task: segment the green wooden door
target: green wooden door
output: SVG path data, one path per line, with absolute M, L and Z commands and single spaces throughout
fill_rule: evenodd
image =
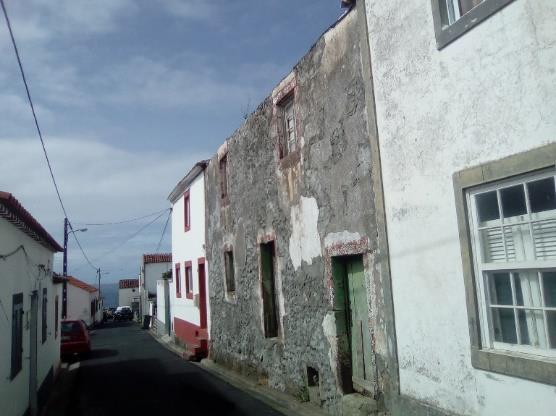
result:
M 372 348 L 368 324 L 369 320 L 369 315 L 363 262 L 362 257 L 357 256 L 347 258 L 346 265 L 347 282 L 349 301 L 348 322 L 348 334 L 351 350 L 352 372 L 352 377 L 355 388 L 357 385 L 366 386 L 371 379 L 372 371 L 372 361 L 371 356 Z

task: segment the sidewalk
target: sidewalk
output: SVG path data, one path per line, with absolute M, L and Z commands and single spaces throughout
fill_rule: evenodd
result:
M 231 385 L 247 393 L 276 410 L 287 416 L 323 416 L 326 414 L 322 410 L 307 402 L 301 402 L 289 395 L 259 384 L 255 381 L 230 370 L 226 369 L 209 359 L 204 359 L 199 363 L 192 363 L 197 365 Z M 169 350 L 181 357 L 188 359 L 188 355 L 185 349 L 174 343 L 170 336 L 158 337 L 150 331 L 152 337 Z

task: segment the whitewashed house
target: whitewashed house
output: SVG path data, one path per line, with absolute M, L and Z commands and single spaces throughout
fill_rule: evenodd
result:
M 139 313 L 140 298 L 139 291 L 139 279 L 123 279 L 119 280 L 118 301 L 118 306 L 130 306 L 135 314 Z
M 208 281 L 208 269 L 205 260 L 205 171 L 208 161 L 202 161 L 197 163 L 175 187 L 168 198 L 172 205 L 172 246 L 173 278 L 169 285 L 170 312 L 172 328 L 177 340 L 185 345 L 191 356 L 206 356 L 208 352 L 209 326 Z
M 172 257 L 171 253 L 157 253 L 153 254 L 144 254 L 142 258 L 142 263 L 139 282 L 139 292 L 141 300 L 140 306 L 141 310 L 141 315 L 148 315 L 154 318 L 157 312 L 157 281 L 161 279 L 163 274 L 171 270 L 172 266 Z
M 367 34 L 371 52 L 362 58 L 367 65 L 368 95 L 374 93 L 377 111 L 367 115 L 378 122 L 378 140 L 372 140 L 376 157 L 372 172 L 376 194 L 380 244 L 376 252 L 372 318 L 377 324 L 374 334 L 379 375 L 386 403 L 393 415 L 413 415 L 552 416 L 556 414 L 556 201 L 555 189 L 556 137 L 556 3 L 552 0 L 359 0 L 362 33 Z
M 45 403 L 60 365 L 60 326 L 62 291 L 60 278 L 52 275 L 53 254 L 62 251 L 61 247 L 19 202 L 10 193 L 0 192 L 0 391 L 0 413 L 4 416 L 20 416 L 26 414 L 36 415 Z
M 85 322 L 88 327 L 98 323 L 102 320 L 102 309 L 99 297 L 99 293 L 97 288 L 72 276 L 67 276 L 67 320 L 81 320 Z

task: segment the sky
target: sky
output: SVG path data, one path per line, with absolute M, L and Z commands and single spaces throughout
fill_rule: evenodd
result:
M 104 283 L 138 276 L 142 253 L 154 253 L 161 239 L 169 205 L 167 196 L 196 161 L 211 157 L 219 146 L 243 123 L 245 115 L 253 111 L 342 12 L 339 0 L 5 0 L 47 149 L 61 194 L 74 229 L 86 227 L 88 231 L 77 234 L 93 267 L 87 263 L 71 236 L 68 248 L 68 273 L 88 282 L 96 282 L 96 268 L 101 268 Z M 58 242 L 63 243 L 63 213 L 58 202 L 36 131 L 5 22 L 2 17 L 0 26 L 0 190 L 12 193 Z M 171 252 L 169 225 L 158 252 Z M 99 226 L 86 224 L 112 223 L 155 214 L 137 221 Z M 61 273 L 61 254 L 56 254 L 54 270 Z

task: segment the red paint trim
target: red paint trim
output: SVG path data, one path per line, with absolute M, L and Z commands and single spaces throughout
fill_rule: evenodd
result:
M 208 350 L 208 334 L 206 330 L 194 324 L 176 317 L 174 317 L 174 331 L 177 338 L 191 348 L 200 350 L 205 357 Z
M 200 264 L 205 264 L 206 262 L 206 260 L 203 256 L 202 258 L 198 258 L 197 263 Z
M 191 228 L 191 222 L 190 201 L 190 192 L 188 188 L 187 192 L 186 190 L 183 195 L 184 199 L 184 232 L 188 232 Z
M 206 275 L 205 258 L 198 258 L 198 269 L 199 291 L 199 302 L 200 324 L 200 328 L 206 329 L 208 321 L 207 312 L 207 303 L 206 280 Z
M 187 261 L 185 262 L 184 263 L 184 274 L 185 282 L 186 296 L 189 300 L 193 298 L 193 289 L 192 284 L 193 286 L 192 265 L 192 261 Z M 188 269 L 190 273 L 188 277 L 188 271 Z M 190 280 L 189 276 L 192 276 Z
M 177 298 L 181 298 L 181 278 L 180 267 L 180 263 L 176 263 L 175 266 L 175 280 L 176 296 Z

